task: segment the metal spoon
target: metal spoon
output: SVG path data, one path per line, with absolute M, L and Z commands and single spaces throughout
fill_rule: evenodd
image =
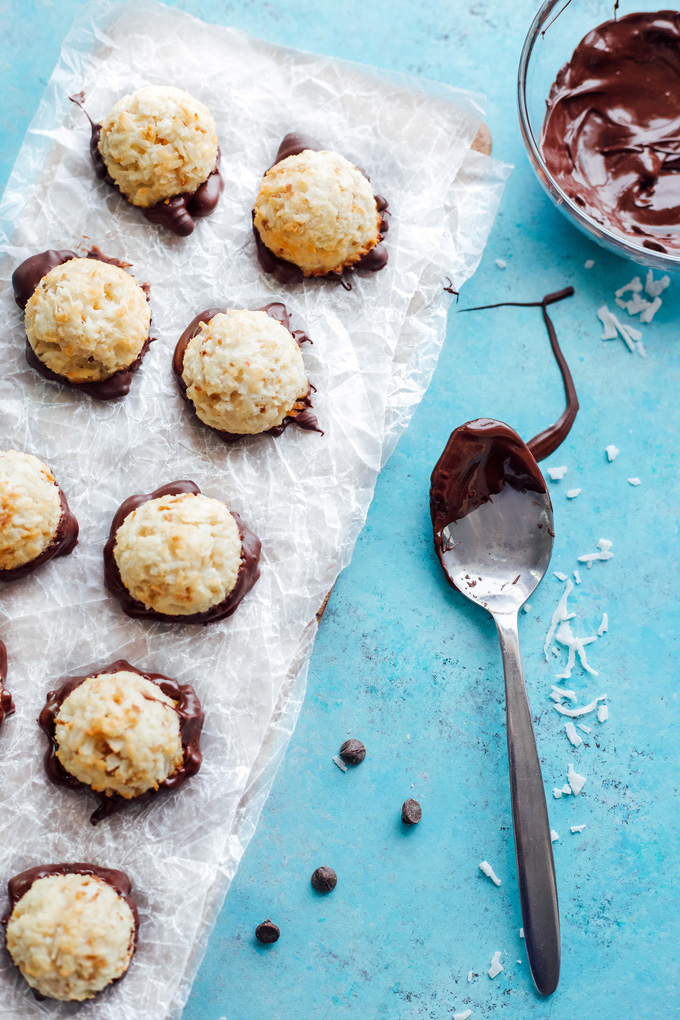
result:
M 532 975 L 539 993 L 549 996 L 558 985 L 560 970 L 560 924 L 551 838 L 543 784 L 524 679 L 518 635 L 518 611 L 541 582 L 550 561 L 554 534 L 551 502 L 539 467 L 519 435 L 506 424 L 490 419 L 478 419 L 455 430 L 433 472 L 430 499 L 437 554 L 450 582 L 472 602 L 488 610 L 495 620 L 501 647 L 505 679 L 508 749 L 515 848 L 525 942 Z

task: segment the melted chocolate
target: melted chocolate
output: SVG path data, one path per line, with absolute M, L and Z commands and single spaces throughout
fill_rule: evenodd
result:
M 635 13 L 602 24 L 582 39 L 568 63 L 560 70 L 550 92 L 540 145 L 548 168 L 563 191 L 593 219 L 653 250 L 680 252 L 680 118 L 677 111 L 680 92 L 680 12 L 662 11 L 655 13 Z
M 82 109 L 88 118 L 91 127 L 90 152 L 97 178 L 105 182 L 120 194 L 133 208 L 138 209 L 149 222 L 163 226 L 177 235 L 182 237 L 190 235 L 195 227 L 194 218 L 206 217 L 215 211 L 224 187 L 224 182 L 220 172 L 220 152 L 218 148 L 215 168 L 204 182 L 193 192 L 178 194 L 147 208 L 134 205 L 120 189 L 109 173 L 98 147 L 101 131 L 101 125 L 92 121 L 84 106 L 85 96 L 83 92 L 68 98 Z
M 49 746 L 44 759 L 45 772 L 52 783 L 72 789 L 84 788 L 90 790 L 99 799 L 99 807 L 92 815 L 90 821 L 94 825 L 128 805 L 147 801 L 159 794 L 177 789 L 189 778 L 199 771 L 202 760 L 200 737 L 204 716 L 199 700 L 193 687 L 188 684 L 181 684 L 165 675 L 139 670 L 124 659 L 120 659 L 90 674 L 69 678 L 57 689 L 48 693 L 45 705 L 40 713 L 39 724 L 49 741 Z M 181 742 L 185 753 L 183 765 L 156 787 L 132 799 L 127 799 L 117 793 L 110 795 L 94 791 L 90 787 L 65 770 L 57 756 L 58 745 L 55 736 L 57 715 L 65 699 L 89 677 L 120 671 L 133 672 L 153 682 L 176 703 L 175 708 L 179 718 Z
M 20 578 L 32 572 L 44 563 L 54 558 L 70 554 L 78 543 L 79 525 L 68 505 L 67 499 L 62 490 L 58 487 L 62 513 L 53 540 L 43 552 L 29 562 L 13 568 L 0 570 L 0 581 L 9 582 Z
M 521 493 L 530 492 L 546 495 L 546 486 L 537 463 L 527 446 L 513 429 L 501 422 L 491 419 L 477 419 L 461 426 L 452 433 L 432 473 L 430 493 L 430 507 L 436 552 L 449 581 L 454 586 L 447 570 L 444 558 L 449 546 L 443 533 L 447 526 L 462 519 L 495 498 L 507 487 Z
M 160 613 L 146 607 L 140 602 L 134 599 L 124 585 L 113 553 L 118 529 L 129 514 L 138 507 L 150 500 L 168 495 L 176 495 L 185 493 L 200 494 L 199 486 L 190 481 L 178 481 L 164 485 L 151 493 L 131 496 L 123 502 L 114 516 L 109 537 L 104 549 L 105 582 L 108 589 L 119 601 L 125 613 L 130 617 L 153 619 L 167 622 L 207 624 L 225 619 L 233 614 L 244 597 L 251 589 L 260 576 L 259 565 L 261 546 L 260 540 L 247 527 L 236 513 L 231 512 L 238 527 L 242 542 L 241 561 L 235 586 L 223 601 L 205 612 L 186 615 L 172 615 Z
M 0 724 L 1 726 L 6 716 L 12 715 L 15 710 L 13 699 L 5 687 L 4 684 L 7 674 L 7 655 L 5 643 L 0 639 Z
M 105 380 L 86 382 L 75 382 L 53 371 L 41 361 L 27 340 L 25 351 L 27 363 L 46 379 L 66 384 L 99 400 L 112 400 L 125 396 L 129 391 L 133 375 L 140 367 L 153 339 L 149 334 L 136 359 L 125 369 L 119 370 Z M 82 257 L 71 251 L 48 250 L 26 259 L 14 272 L 12 280 L 16 303 L 23 309 L 42 278 L 55 268 L 72 259 Z M 84 257 L 127 269 L 131 264 L 103 254 L 95 244 Z M 148 301 L 150 288 L 148 284 L 141 284 Z
M 558 341 L 555 329 L 547 310 L 548 306 L 574 294 L 574 287 L 567 287 L 560 291 L 548 294 L 540 302 L 504 302 L 467 309 L 461 311 L 476 311 L 492 308 L 513 306 L 522 307 L 540 307 L 542 312 L 554 356 L 558 364 L 562 378 L 567 402 L 565 410 L 556 423 L 539 433 L 528 442 L 527 447 L 537 462 L 551 455 L 565 440 L 573 424 L 579 409 L 579 403 L 571 373 Z
M 388 201 L 379 195 L 374 195 L 377 208 L 382 215 L 379 231 L 379 241 L 373 248 L 356 262 L 337 273 L 329 273 L 317 278 L 338 281 L 345 289 L 351 290 L 351 283 L 345 279 L 345 274 L 356 270 L 376 272 L 384 268 L 388 261 L 388 252 L 382 242 L 389 228 Z M 263 242 L 254 224 L 253 230 L 258 260 L 265 273 L 272 275 L 280 284 L 287 285 L 301 282 L 306 277 L 298 266 L 275 255 Z M 303 133 L 291 132 L 285 136 L 280 145 L 275 160 L 270 169 L 289 156 L 296 155 L 305 150 L 323 151 L 324 147 L 314 138 Z M 360 171 L 366 178 L 370 180 L 364 171 Z
M 139 916 L 137 906 L 131 896 L 132 885 L 127 875 L 119 870 L 104 868 L 86 863 L 64 863 L 51 865 L 42 865 L 27 870 L 13 877 L 8 884 L 8 892 L 10 903 L 10 909 L 0 920 L 0 925 L 6 926 L 16 905 L 36 881 L 45 877 L 74 874 L 83 875 L 91 875 L 107 883 L 126 902 L 132 913 L 134 925 L 131 959 L 136 950 L 139 930 Z M 32 988 L 34 997 L 40 1002 L 47 998 Z M 109 984 L 113 984 L 122 979 L 127 972 L 127 968 L 122 975 Z
M 182 375 L 185 352 L 190 340 L 198 334 L 201 323 L 208 323 L 214 316 L 226 312 L 225 308 L 211 308 L 203 311 L 195 317 L 181 336 L 176 346 L 172 363 L 173 373 L 181 396 L 188 402 L 195 414 L 194 404 L 187 395 L 187 388 Z M 291 423 L 303 430 L 317 432 L 324 435 L 312 410 L 311 391 L 311 383 L 305 395 L 297 399 L 290 414 L 278 425 L 255 435 L 280 436 Z M 299 345 L 305 342 L 312 342 L 304 330 L 290 330 L 290 313 L 282 302 L 273 302 L 257 310 L 265 312 L 288 330 Z M 234 433 L 216 429 L 201 422 L 229 445 L 246 438 L 251 434 Z

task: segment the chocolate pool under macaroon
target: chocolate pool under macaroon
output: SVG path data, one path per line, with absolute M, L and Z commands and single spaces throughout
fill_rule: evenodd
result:
M 57 483 L 49 467 L 35 456 L 14 450 L 0 451 L 0 581 L 14 581 L 32 572 L 52 558 L 70 554 L 77 544 L 79 531 L 78 522 L 70 510 L 65 495 Z
M 15 710 L 13 700 L 5 685 L 7 674 L 7 653 L 5 643 L 0 639 L 0 727 L 6 717 L 12 714 Z
M 224 186 L 219 169 L 220 156 L 214 119 L 206 106 L 184 90 L 171 86 L 148 86 L 121 98 L 99 124 L 90 119 L 91 135 L 90 150 L 97 177 L 115 189 L 150 222 L 164 226 L 178 236 L 187 236 L 193 232 L 196 218 L 209 216 L 216 208 Z M 84 110 L 84 93 L 70 98 Z
M 49 692 L 38 721 L 50 744 L 44 760 L 47 776 L 53 783 L 70 788 L 88 788 L 98 797 L 99 806 L 90 819 L 94 825 L 129 803 L 137 803 L 161 793 L 174 791 L 199 771 L 201 764 L 200 736 L 204 717 L 199 700 L 192 686 L 178 682 L 162 674 L 142 671 L 122 658 L 88 675 L 68 678 L 56 690 Z
M 259 261 L 264 271 L 284 284 L 296 283 L 307 277 L 324 277 L 342 282 L 346 289 L 352 289 L 343 274 L 356 270 L 379 271 L 387 264 L 388 254 L 382 242 L 388 228 L 388 202 L 380 196 L 374 195 L 368 177 L 344 156 L 326 149 L 315 139 L 305 134 L 289 133 L 282 141 L 274 163 L 262 179 L 253 212 L 253 227 Z
M 104 551 L 105 579 L 108 589 L 118 599 L 127 615 L 171 622 L 208 624 L 224 619 L 233 614 L 259 577 L 260 540 L 222 501 L 203 495 L 197 485 L 190 481 L 178 481 L 163 486 L 151 493 L 132 496 L 125 500 L 115 515 Z
M 291 423 L 304 430 L 322 433 L 312 409 L 311 386 L 305 370 L 300 345 L 309 339 L 302 330 L 290 331 L 290 316 L 284 304 L 276 302 L 257 310 L 239 309 L 208 309 L 198 314 L 183 333 L 177 345 L 173 360 L 173 371 L 180 393 L 187 401 L 200 421 L 216 432 L 224 442 L 233 443 L 249 435 L 267 434 L 279 436 Z
M 27 339 L 26 358 L 30 366 L 46 378 L 78 389 L 99 400 L 115 399 L 129 393 L 133 373 L 138 370 L 151 342 L 149 334 L 151 315 L 148 300 L 148 285 L 139 285 L 133 276 L 125 271 L 129 264 L 105 255 L 95 246 L 83 257 L 70 250 L 48 250 L 27 259 L 15 270 L 12 280 L 16 303 L 24 310 L 24 321 Z
M 49 998 L 64 1002 L 82 1002 L 90 999 L 125 976 L 137 946 L 139 919 L 130 880 L 123 872 L 84 863 L 36 866 L 15 876 L 8 883 L 10 906 L 1 923 L 6 928 L 6 945 L 12 960 L 39 1000 Z

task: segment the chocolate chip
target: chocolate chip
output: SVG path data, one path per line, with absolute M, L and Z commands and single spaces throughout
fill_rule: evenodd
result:
M 366 758 L 366 748 L 361 741 L 351 738 L 343 743 L 339 752 L 340 757 L 347 765 L 358 765 Z
M 312 885 L 318 892 L 327 893 L 333 890 L 337 883 L 337 874 L 330 866 L 321 866 L 315 870 L 311 878 Z
M 280 938 L 280 930 L 277 925 L 273 923 L 270 919 L 266 919 L 265 921 L 258 925 L 255 931 L 256 938 L 262 943 L 267 944 L 275 943 Z
M 415 825 L 422 819 L 422 810 L 420 804 L 414 799 L 410 798 L 403 803 L 402 810 L 402 821 L 407 825 Z

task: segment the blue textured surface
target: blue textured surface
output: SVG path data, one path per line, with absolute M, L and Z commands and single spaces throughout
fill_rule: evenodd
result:
M 486 93 L 495 154 L 516 164 L 482 266 L 462 295 L 461 307 L 513 298 L 531 300 L 571 282 L 577 295 L 553 310 L 581 400 L 581 412 L 566 444 L 548 463 L 568 465 L 568 477 L 552 486 L 557 532 L 553 568 L 569 573 L 602 536 L 613 541 L 614 559 L 581 570 L 582 584 L 575 589 L 576 634 L 592 633 L 607 610 L 611 632 L 588 650 L 599 677 L 588 677 L 577 665 L 570 684 L 582 701 L 607 690 L 611 716 L 574 750 L 548 697 L 558 665 L 542 656 L 543 638 L 563 586 L 551 574 L 533 598 L 520 630 L 553 828 L 563 931 L 563 979 L 550 1003 L 532 993 L 522 942 L 510 821 L 500 661 L 492 622 L 448 588 L 432 554 L 426 497 L 430 471 L 453 427 L 480 414 L 504 418 L 528 438 L 560 414 L 564 396 L 537 310 L 508 310 L 450 317 L 449 335 L 432 386 L 377 485 L 376 496 L 351 565 L 334 590 L 317 639 L 302 716 L 255 836 L 229 893 L 183 1020 L 248 1020 L 273 1015 L 284 1020 L 352 1016 L 439 1020 L 471 1008 L 471 1020 L 481 1017 L 611 1020 L 678 1016 L 678 834 L 677 667 L 679 356 L 677 340 L 678 284 L 673 285 L 655 322 L 645 330 L 647 360 L 628 353 L 621 342 L 602 343 L 595 310 L 638 271 L 587 243 L 547 204 L 525 160 L 515 114 L 515 69 L 535 0 L 420 2 L 215 2 L 180 3 L 189 11 L 277 42 L 440 79 Z M 79 0 L 3 4 L 1 184 L 5 182 Z M 349 734 L 363 738 L 369 750 L 365 764 L 344 775 L 330 761 Z M 565 782 L 568 762 L 588 778 L 582 795 L 554 801 L 549 791 Z M 340 875 L 336 891 L 323 898 L 308 885 L 314 867 L 331 864 Z M 282 938 L 273 948 L 253 941 L 254 926 L 269 915 L 281 926 Z M 410 795 L 421 801 L 424 813 L 421 825 L 406 831 L 399 821 L 400 804 Z M 504 882 L 497 889 L 477 869 L 481 858 L 489 860 Z M 492 982 L 486 974 L 494 951 L 503 950 L 504 971 Z M 603 448 L 613 442 L 622 452 L 608 465 Z M 574 486 L 584 491 L 571 502 L 564 493 Z M 582 823 L 586 831 L 572 836 L 568 826 Z

